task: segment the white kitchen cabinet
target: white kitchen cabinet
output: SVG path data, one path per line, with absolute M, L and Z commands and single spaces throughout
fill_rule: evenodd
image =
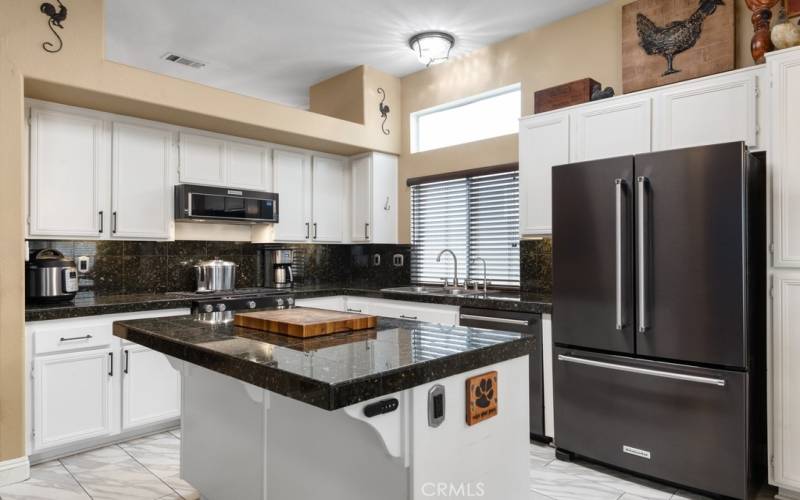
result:
M 299 307 L 308 307 L 321 309 L 325 309 L 344 312 L 346 309 L 345 300 L 345 296 L 333 296 L 331 297 L 323 297 L 299 299 L 295 299 L 295 305 Z
M 77 112 L 69 112 L 43 107 L 30 110 L 30 166 L 29 189 L 29 235 L 34 236 L 98 238 L 109 231 L 109 215 L 105 207 L 105 198 L 108 166 L 107 155 L 108 149 L 104 121 L 97 117 Z
M 272 170 L 267 148 L 262 145 L 231 141 L 227 141 L 227 163 L 226 167 L 227 173 L 226 186 L 236 188 L 260 191 L 272 191 Z
M 520 235 L 549 235 L 552 231 L 552 198 L 551 189 L 552 185 L 551 170 L 553 166 L 570 162 L 570 117 L 568 113 L 549 113 L 542 116 L 534 116 L 522 120 L 520 124 L 519 149 L 520 227 Z
M 665 150 L 737 141 L 745 141 L 747 145 L 754 148 L 758 148 L 758 123 L 759 69 L 750 69 L 732 74 L 703 79 L 672 87 L 656 96 L 655 138 L 658 150 Z
M 376 298 L 370 298 L 347 296 L 346 301 L 346 311 L 400 319 L 405 319 L 450 325 L 458 325 L 459 308 L 455 306 L 432 304 L 425 304 L 417 302 Z
M 164 354 L 136 344 L 123 345 L 122 354 L 122 430 L 180 417 L 180 375 L 171 365 Z
M 174 163 L 173 158 L 173 133 L 169 130 L 129 123 L 116 122 L 112 123 L 112 158 L 111 167 L 112 187 L 111 191 L 112 209 L 109 229 L 113 238 L 133 238 L 166 239 L 170 238 L 173 207 L 171 174 Z
M 312 202 L 312 241 L 317 242 L 341 242 L 343 238 L 343 225 L 345 178 L 345 163 L 340 159 L 318 156 L 314 156 L 312 163 L 312 186 L 311 190 Z
M 226 142 L 220 138 L 197 134 L 181 132 L 179 142 L 180 146 L 179 177 L 181 183 L 210 185 L 215 186 L 224 186 L 226 181 Z
M 800 384 L 800 314 L 800 272 L 778 272 L 773 279 L 774 289 L 772 355 L 772 433 L 773 439 L 772 454 L 774 458 L 772 473 L 772 483 L 780 487 L 800 492 L 800 392 L 798 388 Z
M 800 48 L 770 54 L 767 60 L 771 79 L 771 146 L 769 150 L 769 158 L 772 169 L 773 191 L 772 203 L 773 221 L 774 263 L 775 267 L 796 268 L 800 267 L 800 140 L 800 94 L 797 89 L 800 88 Z
M 396 156 L 379 153 L 373 153 L 354 158 L 351 163 L 351 192 L 352 208 L 351 241 L 356 242 L 369 242 L 383 244 L 396 244 L 398 240 L 397 231 L 397 213 L 396 208 L 398 165 Z
M 276 149 L 273 151 L 274 189 L 279 195 L 279 223 L 275 225 L 275 240 L 283 242 L 304 242 L 309 240 L 311 236 L 310 218 L 311 196 L 311 177 L 310 158 L 307 154 Z
M 113 430 L 114 374 L 118 367 L 114 351 L 106 349 L 50 355 L 34 360 L 33 371 L 35 386 L 33 393 L 34 445 L 37 450 L 111 434 Z
M 651 126 L 652 122 L 652 100 L 650 96 L 636 96 L 631 98 L 621 98 L 608 102 L 600 102 L 578 108 L 573 111 L 573 137 L 574 143 L 571 149 L 571 161 L 576 162 L 649 152 L 652 150 Z

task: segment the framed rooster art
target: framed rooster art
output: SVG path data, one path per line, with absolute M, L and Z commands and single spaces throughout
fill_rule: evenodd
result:
M 735 69 L 734 6 L 735 0 L 639 0 L 623 6 L 622 33 L 623 92 L 627 93 Z

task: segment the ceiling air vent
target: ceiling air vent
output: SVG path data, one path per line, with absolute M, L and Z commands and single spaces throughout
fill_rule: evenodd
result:
M 203 68 L 206 64 L 202 62 L 172 53 L 168 53 L 164 55 L 163 54 L 162 59 L 172 62 L 184 65 L 192 68 L 197 69 Z

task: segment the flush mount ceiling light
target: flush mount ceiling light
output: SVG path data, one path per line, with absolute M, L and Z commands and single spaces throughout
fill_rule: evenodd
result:
M 427 66 L 438 64 L 447 61 L 451 50 L 454 45 L 455 40 L 453 36 L 444 32 L 433 31 L 419 33 L 413 36 L 409 40 L 409 46 L 416 53 L 419 60 Z

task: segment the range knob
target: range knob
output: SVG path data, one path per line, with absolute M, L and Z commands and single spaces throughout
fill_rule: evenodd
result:
M 217 305 L 217 310 L 221 312 L 225 311 L 227 308 L 225 304 L 223 303 L 221 303 Z
M 292 297 L 287 297 L 286 300 L 288 307 L 292 308 L 294 305 L 294 298 Z
M 211 304 L 207 304 L 202 307 L 202 308 L 204 312 L 208 313 L 213 312 L 213 307 Z
M 284 307 L 284 302 L 283 298 L 277 298 L 276 300 L 276 304 L 279 309 L 285 308 Z
M 251 300 L 247 302 L 247 307 L 250 309 L 255 309 L 256 307 L 256 302 L 252 300 Z

